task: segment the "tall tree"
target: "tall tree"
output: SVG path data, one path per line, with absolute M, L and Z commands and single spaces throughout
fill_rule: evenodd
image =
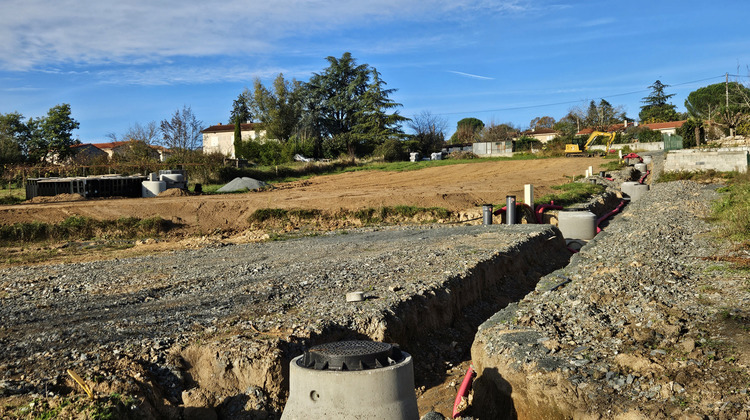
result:
M 28 154 L 31 161 L 40 162 L 53 157 L 60 159 L 68 157 L 72 154 L 71 148 L 76 142 L 72 136 L 72 131 L 79 128 L 80 123 L 71 117 L 71 109 L 69 104 L 60 104 L 50 109 L 45 117 L 39 118 L 30 118 L 27 124 L 30 132 L 30 136 L 27 143 L 28 147 Z
M 341 58 L 327 57 L 329 65 L 323 72 L 313 74 L 306 86 L 316 104 L 315 111 L 319 117 L 321 132 L 328 142 L 328 154 L 347 152 L 350 156 L 354 156 L 358 148 L 366 145 L 367 141 L 378 142 L 385 136 L 401 132 L 400 124 L 405 119 L 389 109 L 401 106 L 388 98 L 394 89 L 383 89 L 384 83 L 375 69 L 366 64 L 358 64 L 348 51 Z
M 365 145 L 369 151 L 382 144 L 388 139 L 399 139 L 403 137 L 403 132 L 401 128 L 402 123 L 409 120 L 393 109 L 403 106 L 388 98 L 396 89 L 385 89 L 386 83 L 382 79 L 379 72 L 374 68 L 370 68 L 370 82 L 360 100 L 360 105 L 355 114 L 355 124 L 352 130 L 355 136 L 355 142 L 360 145 Z
M 653 85 L 649 86 L 651 93 L 640 102 L 644 103 L 639 114 L 639 120 L 645 123 L 665 122 L 674 121 L 679 119 L 679 115 L 676 111 L 675 106 L 667 101 L 676 94 L 666 94 L 665 89 L 670 86 L 663 84 L 660 80 L 656 80 Z
M 230 116 L 230 123 L 234 124 L 234 139 L 233 137 L 234 153 L 235 157 L 244 157 L 246 151 L 243 146 L 241 124 L 249 122 L 251 118 L 247 94 L 243 92 L 244 93 L 239 94 L 237 99 L 234 100 L 232 110 Z
M 750 97 L 750 89 L 736 82 L 719 83 L 706 86 L 689 93 L 685 101 L 685 106 L 688 112 L 689 116 L 701 120 L 713 120 L 717 117 L 719 109 L 726 106 L 728 101 L 730 106 L 745 104 L 745 97 Z
M 251 121 L 252 116 L 250 110 L 250 100 L 248 97 L 248 91 L 240 93 L 237 98 L 233 102 L 232 110 L 230 116 L 229 123 L 234 124 L 238 121 L 241 123 L 247 123 Z
M 29 128 L 23 120 L 23 116 L 19 113 L 15 112 L 14 113 L 0 114 L 0 164 L 13 163 L 19 163 L 25 160 L 26 149 L 30 134 Z
M 160 124 L 160 130 L 162 134 L 162 140 L 164 145 L 172 150 L 178 155 L 184 155 L 189 151 L 194 149 L 200 144 L 202 127 L 202 121 L 198 120 L 192 111 L 190 106 L 185 105 L 181 110 L 177 109 L 170 119 L 162 120 Z
M 598 105 L 592 100 L 587 108 L 584 121 L 585 126 L 600 131 L 607 131 L 610 126 L 621 122 L 626 118 L 623 110 L 619 107 L 613 107 L 608 101 L 601 99 Z
M 271 89 L 264 87 L 259 79 L 254 80 L 254 90 L 252 96 L 251 107 L 253 112 L 266 131 L 268 138 L 279 140 L 283 143 L 288 141 L 297 130 L 302 116 L 302 84 L 296 80 L 286 81 L 283 74 L 279 73 L 273 82 Z
M 457 122 L 456 130 L 449 140 L 449 143 L 454 144 L 472 143 L 477 140 L 485 126 L 485 124 L 479 119 L 472 117 L 468 117 L 462 119 Z

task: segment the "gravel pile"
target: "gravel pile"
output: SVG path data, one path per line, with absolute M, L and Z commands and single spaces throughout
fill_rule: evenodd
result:
M 228 183 L 217 190 L 217 192 L 225 193 L 226 192 L 233 192 L 246 190 L 251 191 L 259 189 L 265 187 L 269 185 L 268 183 L 251 178 L 247 177 L 237 177 Z
M 750 317 L 750 289 L 746 275 L 734 273 L 723 264 L 705 260 L 726 251 L 710 239 L 713 226 L 706 222 L 710 203 L 717 198 L 716 187 L 681 181 L 654 185 L 643 199 L 632 203 L 574 257 L 568 266 L 541 279 L 535 292 L 496 314 L 480 327 L 472 352 L 472 361 L 482 369 L 496 369 L 513 391 L 513 403 L 503 405 L 496 389 L 505 389 L 499 379 L 478 380 L 474 401 L 482 413 L 515 413 L 520 417 L 555 412 L 591 418 L 612 418 L 627 411 L 638 418 L 692 418 L 749 418 L 750 406 L 748 395 L 750 343 L 747 339 Z

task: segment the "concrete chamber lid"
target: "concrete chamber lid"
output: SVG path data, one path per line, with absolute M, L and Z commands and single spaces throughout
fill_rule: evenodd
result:
M 390 366 L 401 362 L 405 357 L 397 347 L 387 343 L 367 341 L 351 340 L 323 344 L 310 348 L 297 362 L 300 367 L 318 370 L 351 371 L 374 369 Z

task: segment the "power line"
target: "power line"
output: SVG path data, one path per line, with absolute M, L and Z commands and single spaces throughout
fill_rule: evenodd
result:
M 510 111 L 528 109 L 540 108 L 552 106 L 573 104 L 587 101 L 588 99 L 581 99 L 579 100 L 541 104 L 522 106 L 491 109 L 472 111 L 463 111 L 440 113 L 435 113 L 432 115 L 450 115 L 475 114 L 491 112 Z M 682 86 L 717 79 L 722 79 L 727 75 L 721 75 L 690 81 L 673 84 L 667 86 Z M 603 99 L 617 97 L 626 96 L 650 91 L 648 88 L 640 90 L 622 93 L 601 96 L 599 99 Z M 729 75 L 733 77 L 750 77 L 750 76 Z

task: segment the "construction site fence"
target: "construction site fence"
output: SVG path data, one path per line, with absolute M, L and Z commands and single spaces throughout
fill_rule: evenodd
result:
M 162 163 L 150 163 L 148 164 L 124 164 L 102 165 L 6 165 L 0 166 L 0 182 L 3 188 L 24 188 L 27 180 L 36 178 L 67 177 L 83 177 L 107 175 L 146 175 L 160 170 L 177 169 L 185 169 L 189 177 L 192 175 L 196 182 L 205 182 L 211 180 L 211 172 L 217 173 L 220 168 L 213 168 L 201 163 L 190 163 L 177 165 Z

